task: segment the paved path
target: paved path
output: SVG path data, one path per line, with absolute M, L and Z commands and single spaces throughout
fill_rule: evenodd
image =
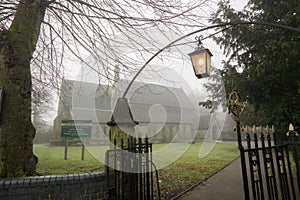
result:
M 198 186 L 196 186 L 192 191 L 177 199 L 180 200 L 244 200 L 243 187 L 242 178 L 240 164 L 240 159 L 237 159 L 232 163 L 228 166 Z

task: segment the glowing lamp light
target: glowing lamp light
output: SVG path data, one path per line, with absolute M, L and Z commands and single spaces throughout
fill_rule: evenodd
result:
M 188 54 L 190 56 L 195 74 L 197 78 L 201 78 L 208 77 L 210 76 L 211 64 L 211 57 L 213 56 L 211 52 L 207 49 L 198 46 L 198 48 L 194 51 L 192 53 Z

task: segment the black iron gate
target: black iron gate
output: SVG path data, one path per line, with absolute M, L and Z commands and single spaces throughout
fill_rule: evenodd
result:
M 241 155 L 241 162 L 244 187 L 244 191 L 245 199 L 263 200 L 266 199 L 272 200 L 279 199 L 284 200 L 295 199 L 300 199 L 299 166 L 298 150 L 300 147 L 300 143 L 293 141 L 285 142 L 281 144 L 278 144 L 274 128 L 270 129 L 268 127 L 264 129 L 260 128 L 258 134 L 255 127 L 253 127 L 253 131 L 249 131 L 247 127 L 245 133 L 245 142 L 242 144 L 240 128 L 238 127 L 239 138 L 239 147 Z
M 160 193 L 158 175 L 157 169 L 152 161 L 152 144 L 148 142 L 147 138 L 144 139 L 140 138 L 131 138 L 126 141 L 126 145 L 124 145 L 124 141 L 122 138 L 120 148 L 117 147 L 116 140 L 114 140 L 114 148 L 106 152 L 106 163 L 108 195 L 110 200 L 147 200 L 160 199 Z
M 244 188 L 244 195 L 246 200 L 252 199 L 257 200 L 281 200 L 300 199 L 300 181 L 299 156 L 300 143 L 296 142 L 297 132 L 294 131 L 292 125 L 290 125 L 288 134 L 289 141 L 279 144 L 276 135 L 274 127 L 271 128 L 267 127 L 264 129 L 260 126 L 258 134 L 255 125 L 251 133 L 247 127 L 244 135 L 241 134 L 240 116 L 246 106 L 247 102 L 243 101 L 237 90 L 233 90 L 229 95 L 227 102 L 228 111 L 234 115 L 236 123 L 238 146 L 240 151 L 242 175 Z M 245 137 L 246 141 L 243 142 L 242 137 Z

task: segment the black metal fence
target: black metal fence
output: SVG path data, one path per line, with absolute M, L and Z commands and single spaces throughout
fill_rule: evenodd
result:
M 244 191 L 245 199 L 263 200 L 267 199 L 272 200 L 278 199 L 283 200 L 295 199 L 300 199 L 300 185 L 298 149 L 300 148 L 300 144 L 295 141 L 288 141 L 281 144 L 278 144 L 274 128 L 270 129 L 268 127 L 264 129 L 262 127 L 257 134 L 255 127 L 251 133 L 247 127 L 244 134 L 245 138 L 244 142 L 242 141 L 241 133 L 239 129 L 238 130 L 239 147 L 241 155 L 241 162 L 244 186 Z
M 106 163 L 108 195 L 110 200 L 123 200 L 127 199 L 134 200 L 145 200 L 160 199 L 160 191 L 159 186 L 158 173 L 154 164 L 152 161 L 152 144 L 148 142 L 148 138 L 143 139 L 141 138 L 131 138 L 126 141 L 122 139 L 119 148 L 115 139 L 114 142 L 114 147 L 106 152 Z

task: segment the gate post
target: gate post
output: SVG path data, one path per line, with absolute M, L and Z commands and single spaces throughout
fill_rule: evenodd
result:
M 135 180 L 136 175 L 134 170 L 132 154 L 134 150 L 133 145 L 134 141 L 133 140 L 134 128 L 139 122 L 134 121 L 128 102 L 126 98 L 119 98 L 116 105 L 112 115 L 111 120 L 106 124 L 110 127 L 109 136 L 112 147 L 113 145 L 114 153 L 114 165 L 113 163 L 114 171 L 115 181 L 114 193 L 112 192 L 108 195 L 114 195 L 114 198 L 109 196 L 109 199 L 117 200 L 136 199 L 137 184 Z M 109 168 L 109 166 L 106 167 Z
M 296 169 L 297 179 L 298 185 L 298 189 L 300 192 L 300 170 L 299 161 L 300 163 L 299 156 L 300 156 L 298 152 L 299 151 L 297 147 L 297 143 L 296 139 L 299 135 L 294 129 L 293 125 L 291 123 L 289 126 L 289 129 L 287 133 L 287 136 L 291 138 L 289 142 L 291 142 L 293 158 L 295 163 Z
M 241 135 L 240 122 L 239 118 L 237 119 L 236 120 L 236 128 L 238 140 L 238 146 L 240 153 L 241 164 L 242 176 L 243 180 L 244 194 L 245 200 L 249 200 L 250 199 L 249 192 L 248 182 L 246 166 L 246 162 L 245 157 L 244 148 L 242 144 Z
M 246 106 L 246 102 L 242 102 L 240 96 L 236 90 L 233 90 L 230 94 L 228 100 L 227 99 L 228 112 L 234 115 L 235 117 L 236 127 L 238 143 L 238 148 L 240 152 L 241 165 L 242 175 L 243 180 L 244 194 L 245 200 L 249 200 L 250 199 L 248 183 L 247 173 L 245 155 L 244 148 L 242 144 L 241 133 L 240 120 L 240 116 Z

